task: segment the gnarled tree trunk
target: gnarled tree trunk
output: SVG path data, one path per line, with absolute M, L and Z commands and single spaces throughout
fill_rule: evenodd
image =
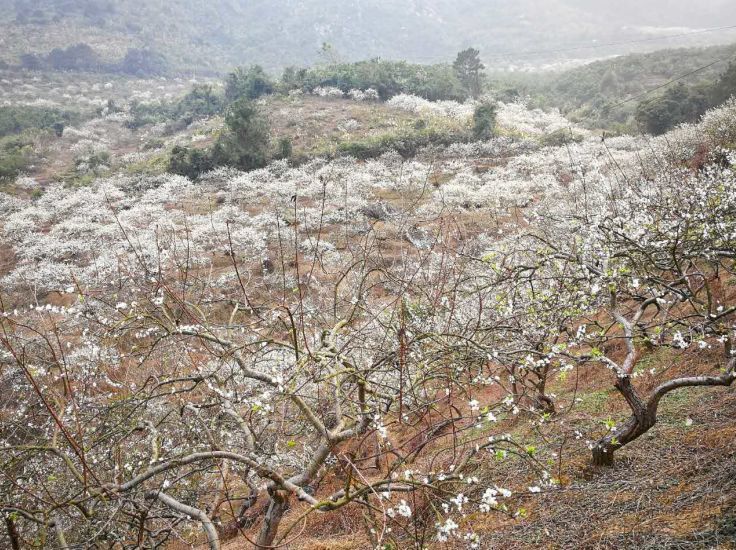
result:
M 595 466 L 613 466 L 615 451 L 636 439 L 651 429 L 657 423 L 657 412 L 659 403 L 664 395 L 679 388 L 688 387 L 719 386 L 730 386 L 736 379 L 736 357 L 729 362 L 725 374 L 718 376 L 700 376 L 680 378 L 664 383 L 655 389 L 646 402 L 641 399 L 632 384 L 630 376 L 626 375 L 619 378 L 615 386 L 624 397 L 629 405 L 632 415 L 620 428 L 604 437 L 596 443 L 592 450 L 592 461 Z
M 615 386 L 624 397 L 632 411 L 632 415 L 622 426 L 608 434 L 596 443 L 592 450 L 593 458 L 593 464 L 597 466 L 612 466 L 614 459 L 614 452 L 628 443 L 636 439 L 656 424 L 656 405 L 653 410 L 640 398 L 632 384 L 629 375 L 618 379 Z

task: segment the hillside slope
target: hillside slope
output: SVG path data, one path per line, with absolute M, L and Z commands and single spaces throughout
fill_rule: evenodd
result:
M 687 75 L 679 81 L 686 86 L 713 85 L 729 67 L 728 60 L 736 59 L 736 44 L 703 48 L 683 48 L 662 50 L 641 54 L 633 54 L 594 62 L 562 72 L 544 75 L 533 74 L 523 75 L 501 74 L 496 82 L 509 81 L 541 107 L 557 107 L 570 119 L 592 128 L 604 128 L 608 130 L 631 132 L 637 131 L 633 118 L 639 101 L 663 92 L 658 87 Z M 653 94 L 643 95 L 653 90 Z

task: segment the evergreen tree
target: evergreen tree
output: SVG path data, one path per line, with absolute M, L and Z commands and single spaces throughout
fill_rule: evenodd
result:
M 482 82 L 484 75 L 483 71 L 485 68 L 484 64 L 480 61 L 479 50 L 473 48 L 469 48 L 458 53 L 457 57 L 453 65 L 453 67 L 458 78 L 465 87 L 471 97 L 476 98 L 480 95 L 482 88 Z
M 245 170 L 250 170 L 264 166 L 269 158 L 270 129 L 268 122 L 253 102 L 245 98 L 241 98 L 232 104 L 228 110 L 225 119 L 227 130 L 221 135 L 216 144 L 213 153 L 215 163 L 221 165 L 230 165 Z
M 712 91 L 712 96 L 711 100 L 713 105 L 716 106 L 721 104 L 728 100 L 731 96 L 736 95 L 736 63 L 731 62 L 728 68 L 715 85 Z
M 477 106 L 473 115 L 473 133 L 475 138 L 479 140 L 487 140 L 492 138 L 495 134 L 495 130 L 497 110 L 496 104 L 485 102 Z
M 225 84 L 225 96 L 228 102 L 233 102 L 242 98 L 252 100 L 265 95 L 273 93 L 274 87 L 273 83 L 268 75 L 260 65 L 253 65 L 247 69 L 239 68 L 227 76 Z

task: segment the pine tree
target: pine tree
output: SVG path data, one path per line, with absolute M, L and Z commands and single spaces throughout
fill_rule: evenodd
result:
M 453 67 L 458 78 L 465 87 L 468 93 L 471 97 L 476 98 L 480 95 L 482 89 L 483 71 L 486 67 L 481 61 L 479 55 L 479 50 L 473 48 L 469 48 L 458 53 L 457 57 L 453 65 Z

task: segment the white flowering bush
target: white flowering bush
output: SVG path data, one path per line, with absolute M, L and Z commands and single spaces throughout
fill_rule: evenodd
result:
M 497 123 L 502 127 L 524 135 L 533 136 L 538 136 L 572 128 L 572 124 L 557 111 L 546 112 L 539 109 L 530 110 L 522 101 L 513 103 L 498 103 Z M 589 133 L 584 130 L 576 127 L 576 133 Z
M 535 295 L 544 295 L 544 281 L 555 281 L 545 304 L 561 298 L 577 314 L 566 322 L 582 323 L 585 318 L 591 329 L 579 325 L 575 338 L 544 354 L 530 355 L 520 371 L 544 378 L 555 364 L 600 364 L 612 371 L 616 388 L 631 406 L 631 417 L 590 445 L 595 463 L 602 465 L 612 464 L 614 452 L 648 431 L 657 421 L 657 408 L 664 395 L 687 386 L 729 386 L 736 378 L 736 361 L 730 343 L 734 335 L 731 317 L 736 313 L 736 305 L 720 290 L 719 278 L 733 276 L 733 250 L 736 243 L 736 179 L 730 167 L 710 163 L 695 174 L 674 162 L 653 178 L 610 179 L 615 176 L 588 178 L 571 187 L 568 200 L 545 201 L 529 240 L 519 245 L 520 265 L 536 265 L 534 274 L 542 279 L 535 283 Z M 695 373 L 666 380 L 645 395 L 632 382 L 643 373 L 636 370 L 640 359 L 640 341 L 654 347 L 721 349 L 721 367 L 709 375 Z M 623 360 L 616 360 L 605 351 L 613 339 L 624 340 L 628 352 Z M 612 334 L 598 330 L 594 318 L 604 311 L 619 332 Z M 522 305 L 524 313 L 534 312 L 539 306 Z M 564 280 L 580 281 L 574 286 L 563 285 Z M 531 381 L 539 390 L 545 384 Z M 698 278 L 698 285 L 692 284 L 692 277 Z M 553 321 L 558 327 L 566 321 Z
M 336 99 L 340 99 L 344 97 L 344 92 L 340 89 L 335 87 L 325 86 L 320 86 L 312 89 L 312 94 L 319 97 Z
M 379 94 L 376 90 L 372 88 L 365 89 L 367 90 L 351 89 L 347 94 L 350 99 L 361 102 L 366 101 L 377 101 L 380 99 Z
M 736 97 L 732 97 L 723 106 L 709 110 L 702 118 L 700 125 L 700 129 L 709 137 L 717 143 L 728 143 L 733 144 L 736 140 Z
M 423 98 L 407 94 L 398 94 L 387 101 L 386 104 L 390 107 L 407 111 L 422 115 L 427 115 L 438 116 L 458 120 L 468 120 L 472 117 L 476 104 L 472 102 L 460 103 L 453 101 L 442 101 L 432 102 Z
M 343 132 L 351 132 L 356 130 L 360 128 L 360 123 L 356 120 L 351 118 L 346 120 L 340 121 L 337 128 Z

